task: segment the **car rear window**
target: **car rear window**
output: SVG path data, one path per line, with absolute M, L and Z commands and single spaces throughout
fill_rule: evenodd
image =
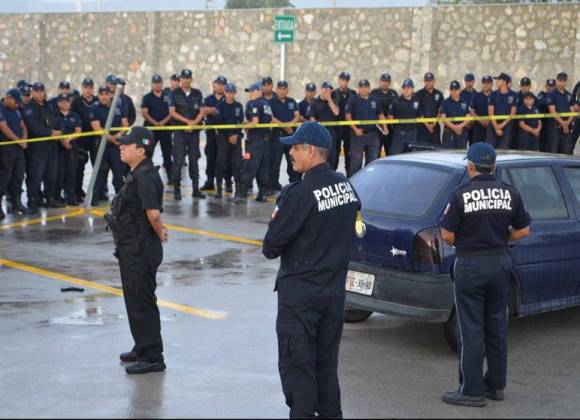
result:
M 454 173 L 449 169 L 389 162 L 385 159 L 369 165 L 352 177 L 351 181 L 361 200 L 363 210 L 373 212 L 385 213 L 390 215 L 416 218 L 425 215 L 436 200 L 442 194 L 447 193 L 446 188 Z
M 577 202 L 580 203 L 580 167 L 568 167 L 563 169 L 569 181 L 575 196 Z

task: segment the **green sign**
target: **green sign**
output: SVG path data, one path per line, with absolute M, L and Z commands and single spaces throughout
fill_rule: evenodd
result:
M 295 16 L 284 15 L 274 16 L 274 43 L 292 43 L 294 40 L 295 20 Z

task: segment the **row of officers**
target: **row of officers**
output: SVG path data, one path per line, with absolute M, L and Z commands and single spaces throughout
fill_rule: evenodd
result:
M 221 75 L 213 81 L 213 92 L 206 97 L 192 85 L 193 73 L 187 69 L 171 76 L 168 87 L 158 74 L 151 79 L 151 91 L 143 96 L 141 106 L 144 125 L 150 127 L 253 123 L 395 119 L 409 119 L 421 117 L 452 117 L 573 112 L 579 110 L 580 90 L 578 83 L 571 94 L 566 88 L 568 76 L 563 72 L 546 81 L 545 89 L 536 96 L 531 91 L 531 79 L 521 78 L 519 93 L 511 89 L 511 77 L 506 73 L 481 78 L 481 91 L 475 89 L 474 74 L 465 74 L 463 88 L 458 81 L 451 81 L 448 99 L 435 86 L 435 76 L 429 72 L 424 75 L 424 87 L 416 92 L 412 79 L 403 81 L 401 95 L 391 88 L 391 76 L 386 73 L 380 76 L 378 88 L 371 90 L 369 80 L 363 79 L 358 82 L 358 93 L 349 87 L 351 76 L 346 72 L 340 73 L 336 89 L 329 81 L 322 82 L 319 93 L 314 82 L 306 85 L 304 98 L 299 102 L 289 96 L 289 87 L 287 81 L 279 81 L 275 87 L 272 79 L 267 77 L 247 87 L 249 99 L 244 107 L 236 98 L 238 88 Z M 257 201 L 265 201 L 265 197 L 281 190 L 280 175 L 281 162 L 285 157 L 290 183 L 301 177 L 292 168 L 289 147 L 283 145 L 278 138 L 294 133 L 294 128 L 207 129 L 206 134 L 206 183 L 199 188 L 200 130 L 154 130 L 155 144 L 160 143 L 164 167 L 176 201 L 181 199 L 181 176 L 186 160 L 194 198 L 205 198 L 203 191 L 216 190 L 215 197 L 222 198 L 223 191 L 232 192 L 235 184 L 234 202 L 245 202 L 256 178 L 258 188 Z M 345 172 L 350 176 L 380 156 L 382 148 L 387 156 L 406 152 L 417 142 L 438 147 L 466 149 L 466 145 L 485 140 L 500 149 L 538 150 L 555 153 L 572 153 L 580 130 L 580 124 L 574 124 L 574 118 L 556 116 L 550 119 L 486 120 L 471 122 L 419 123 L 384 125 L 359 125 L 327 127 L 333 141 L 328 160 L 333 169 L 338 169 L 340 150 L 345 151 Z M 113 120 L 112 127 L 130 127 L 136 122 L 137 114 L 133 100 L 124 93 L 125 80 L 110 74 L 98 89 L 91 78 L 83 79 L 80 92 L 72 91 L 69 82 L 60 82 L 56 98 L 47 101 L 44 84 L 20 81 L 15 88 L 8 91 L 0 107 L 0 141 L 72 134 L 103 129 L 116 89 L 121 89 Z M 86 163 L 95 161 L 99 137 L 83 137 L 76 140 L 66 139 L 0 147 L 0 217 L 4 217 L 1 204 L 4 194 L 11 200 L 8 210 L 14 213 L 36 213 L 40 206 L 57 207 L 80 204 L 84 198 L 83 179 Z M 120 191 L 128 168 L 120 159 L 118 147 L 119 130 L 112 130 L 109 135 L 91 206 L 108 199 L 107 185 L 110 171 L 115 192 Z M 27 209 L 21 202 L 25 174 L 28 198 Z M 246 132 L 244 149 L 241 143 Z

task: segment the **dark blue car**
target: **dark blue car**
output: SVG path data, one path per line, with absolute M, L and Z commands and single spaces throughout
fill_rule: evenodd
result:
M 465 151 L 430 151 L 395 156 L 375 161 L 355 175 L 351 180 L 362 201 L 362 219 L 356 222 L 357 237 L 354 242 L 347 281 L 347 322 L 364 321 L 374 312 L 444 324 L 445 338 L 454 349 L 457 341 L 452 281 L 452 266 L 455 258 L 454 249 L 442 241 L 437 223 L 453 190 L 468 180 L 464 162 Z M 509 245 L 509 252 L 514 262 L 510 280 L 509 314 L 515 318 L 580 305 L 580 159 L 566 156 L 514 151 L 497 153 L 497 177 L 518 189 L 532 218 L 531 233 L 527 239 Z

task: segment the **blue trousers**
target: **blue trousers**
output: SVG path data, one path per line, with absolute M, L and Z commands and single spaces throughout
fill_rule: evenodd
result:
M 444 148 L 451 149 L 467 149 L 467 144 L 469 133 L 465 128 L 461 135 L 457 135 L 452 130 L 445 128 L 442 139 L 442 144 Z
M 291 146 L 286 146 L 280 142 L 280 137 L 289 135 L 278 130 L 274 130 L 272 138 L 269 143 L 270 149 L 269 182 L 271 187 L 274 187 L 279 181 L 280 173 L 280 169 L 283 157 L 285 157 L 287 165 L 287 173 L 289 177 L 289 183 L 296 182 L 301 178 L 302 175 L 293 170 L 290 154 L 289 154 Z
M 201 156 L 199 143 L 200 141 L 200 135 L 199 131 L 194 131 L 190 133 L 187 133 L 183 131 L 175 131 L 173 135 L 172 150 L 173 161 L 172 170 L 173 170 L 172 181 L 174 185 L 179 186 L 181 182 L 181 171 L 185 161 L 185 156 L 188 156 L 188 168 L 193 187 L 197 189 L 199 181 L 199 167 L 198 162 Z
M 268 174 L 269 166 L 270 153 L 268 153 L 269 145 L 265 135 L 250 132 L 246 140 L 244 159 L 242 163 L 241 183 L 248 189 L 252 188 L 254 178 L 256 178 L 259 188 L 263 188 L 269 185 L 269 178 Z
M 418 133 L 417 128 L 406 129 L 395 126 L 393 129 L 393 140 L 391 148 L 391 155 L 400 154 L 404 152 L 408 144 L 417 142 Z
M 97 194 L 104 191 L 108 181 L 108 173 L 110 169 L 113 174 L 113 185 L 116 193 L 118 193 L 124 184 L 124 178 L 129 170 L 129 166 L 122 162 L 120 156 L 120 151 L 119 147 L 110 143 L 107 143 L 100 169 L 96 180 L 94 190 L 96 195 Z
M 58 143 L 51 141 L 44 144 L 30 144 L 28 150 L 28 157 L 29 161 L 27 177 L 27 193 L 29 199 L 41 200 L 41 187 L 44 181 L 44 195 L 48 198 L 54 198 L 56 194 L 58 169 Z
M 0 151 L 0 196 L 10 193 L 13 198 L 21 193 L 21 186 L 24 179 L 26 166 L 24 150 L 19 145 L 3 146 Z
M 506 387 L 507 365 L 507 318 L 506 309 L 508 301 L 509 272 L 511 265 L 511 260 L 507 252 L 496 253 L 487 255 L 467 256 L 457 256 L 454 268 L 454 292 L 459 334 L 459 381 L 460 385 L 459 392 L 463 395 L 477 397 L 484 395 L 484 387 L 490 390 L 502 390 Z M 483 367 L 484 357 L 486 357 L 488 370 L 483 376 Z
M 490 122 L 487 128 L 487 137 L 486 141 L 490 144 L 496 149 L 501 149 L 506 150 L 510 148 L 512 131 L 512 122 L 508 122 L 501 132 L 503 132 L 502 136 L 498 136 L 491 122 Z M 503 122 L 502 120 L 498 122 Z

